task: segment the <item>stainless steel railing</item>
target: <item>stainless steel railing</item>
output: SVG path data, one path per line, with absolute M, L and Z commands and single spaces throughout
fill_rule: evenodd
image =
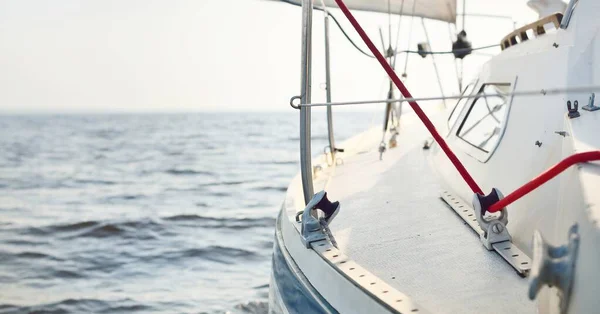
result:
M 311 102 L 311 86 L 312 26 L 313 0 L 302 0 L 302 41 L 301 64 L 301 104 L 307 104 Z M 300 107 L 300 161 L 302 185 L 304 199 L 306 205 L 311 200 L 314 194 L 312 173 L 311 134 L 311 107 Z

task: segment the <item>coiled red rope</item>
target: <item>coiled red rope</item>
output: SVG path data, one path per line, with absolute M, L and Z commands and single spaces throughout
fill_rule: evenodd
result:
M 435 127 L 420 107 L 415 101 L 410 101 L 409 104 L 428 130 L 455 167 L 461 176 L 474 193 L 483 194 L 481 189 L 460 161 L 437 131 Z M 349 10 L 342 0 L 335 0 L 337 4 L 347 18 L 384 69 L 405 98 L 413 98 L 413 97 L 380 52 L 378 50 Z
M 491 207 L 487 210 L 492 213 L 499 211 L 503 208 L 511 204 L 553 178 L 574 164 L 592 161 L 596 160 L 600 160 L 600 151 L 592 151 L 588 152 L 580 153 L 569 156 L 544 172 L 532 180 L 511 193 L 499 201 L 490 206 Z

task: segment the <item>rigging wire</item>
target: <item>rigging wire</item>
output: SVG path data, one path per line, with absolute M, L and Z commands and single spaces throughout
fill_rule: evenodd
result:
M 350 37 L 346 32 L 334 15 L 327 11 L 327 13 L 332 19 L 342 33 L 346 38 L 354 47 L 356 49 L 361 53 L 366 56 L 370 58 L 375 58 L 375 56 L 366 52 L 357 45 Z M 315 9 L 319 10 L 323 10 L 320 8 L 315 7 Z
M 454 61 L 454 67 L 456 74 L 458 86 L 458 91 L 461 92 L 462 92 L 462 69 L 459 74 L 459 71 L 458 58 L 455 58 Z M 450 24 L 448 24 L 448 30 L 449 38 L 451 42 L 454 40 Z M 461 68 L 462 66 L 462 58 L 461 60 Z
M 404 0 L 402 0 L 399 15 L 398 24 L 397 33 L 394 52 L 394 56 L 392 64 L 392 68 L 396 69 L 395 68 L 395 67 L 397 56 L 398 49 L 399 45 L 399 41 L 401 26 L 402 19 L 403 13 L 404 4 Z
M 332 13 L 320 7 L 316 6 L 313 9 L 326 12 L 332 19 L 338 28 L 349 42 L 362 54 L 370 58 L 376 58 L 374 55 L 370 54 L 364 50 L 359 47 L 356 43 L 349 35 L 340 23 Z M 405 61 L 405 66 L 404 73 L 406 72 L 408 56 L 408 54 L 448 54 L 452 54 L 455 52 L 461 52 L 469 49 L 455 49 L 457 50 L 445 51 L 439 51 L 421 52 L 413 50 L 407 50 L 397 51 L 396 54 L 401 54 L 406 53 L 407 57 Z M 495 45 L 482 46 L 484 47 L 471 48 L 472 51 L 487 49 L 500 46 L 500 44 L 493 44 Z M 301 6 L 301 4 L 295 3 L 288 0 L 281 0 L 281 1 L 297 6 Z M 409 33 L 409 46 L 412 32 L 412 20 L 411 22 L 411 27 Z M 413 5 L 413 15 L 414 13 L 414 3 Z
M 388 0 L 388 46 L 390 50 L 391 48 L 392 41 L 391 24 L 391 18 L 392 20 L 391 14 L 392 16 L 391 9 L 391 0 Z
M 442 84 L 437 65 L 436 61 L 434 56 L 432 56 L 432 61 L 437 79 L 440 91 L 443 97 L 445 96 Z M 421 18 L 421 21 L 424 32 L 426 37 L 427 43 L 428 46 L 431 47 L 431 45 L 427 29 L 423 18 Z M 447 106 L 445 98 L 443 101 L 445 109 Z
M 473 48 L 464 48 L 447 51 L 436 51 L 422 52 L 414 50 L 406 50 L 396 51 L 393 55 L 404 54 L 424 54 L 428 55 L 447 54 L 454 54 L 455 52 L 470 51 L 475 51 L 493 48 L 501 46 L 498 44 L 493 44 L 485 46 Z M 350 37 L 335 17 L 334 15 L 327 11 L 328 15 L 331 17 L 348 41 L 361 53 L 366 56 L 372 58 L 376 57 L 366 52 L 357 45 Z M 406 73 L 407 64 L 408 56 L 406 57 L 405 64 L 404 73 Z M 412 24 L 411 29 L 409 33 L 409 46 L 412 30 Z
M 466 0 L 463 0 L 462 5 L 462 30 L 465 30 L 465 22 L 466 6 Z
M 448 51 L 433 51 L 427 52 L 411 50 L 407 50 L 399 51 L 398 54 L 404 53 L 411 54 L 409 53 L 418 54 L 432 55 L 443 54 L 452 54 L 456 52 L 471 51 L 475 51 L 479 50 L 488 49 L 501 46 L 499 45 L 501 44 L 492 44 L 494 45 L 490 45 L 474 48 L 466 48 L 456 49 Z
M 414 16 L 416 4 L 416 0 L 413 0 L 413 4 L 412 9 L 410 25 L 409 29 L 408 42 L 408 47 L 410 47 L 411 43 L 413 26 L 414 22 Z M 406 54 L 404 69 L 402 76 L 402 77 L 406 78 L 407 76 L 407 69 L 409 53 Z
M 441 149 L 447 156 L 464 180 L 474 193 L 483 195 L 482 191 L 468 171 L 450 148 L 445 141 L 437 131 L 434 125 L 417 103 L 413 101 L 408 103 L 434 138 Z M 376 56 L 378 61 L 387 73 L 405 98 L 412 98 L 412 96 L 406 87 L 376 47 L 342 0 L 335 0 L 339 7 L 372 53 Z
M 324 8 L 325 7 L 314 6 L 313 9 L 316 10 L 325 12 L 329 17 L 331 17 L 334 22 L 339 29 L 346 38 L 354 47 L 356 49 L 361 53 L 366 56 L 370 58 L 377 58 L 373 55 L 368 53 L 359 47 L 352 39 L 347 33 L 341 25 L 334 15 Z M 300 3 L 296 3 L 290 0 L 281 0 L 281 1 L 291 5 L 297 6 L 301 7 L 303 5 Z

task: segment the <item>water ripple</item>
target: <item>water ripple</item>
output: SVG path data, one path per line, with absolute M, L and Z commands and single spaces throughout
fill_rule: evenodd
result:
M 262 314 L 267 312 L 268 283 L 275 217 L 288 182 L 298 170 L 298 116 L 282 113 L 202 113 L 195 114 L 32 115 L 0 117 L 0 171 L 0 303 L 0 313 L 210 313 Z M 347 114 L 336 111 L 336 141 L 353 134 L 368 124 L 363 113 Z M 314 114 L 313 148 L 327 146 L 325 115 Z

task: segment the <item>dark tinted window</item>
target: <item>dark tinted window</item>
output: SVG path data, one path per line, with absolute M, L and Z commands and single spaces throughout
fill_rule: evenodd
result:
M 495 146 L 499 141 L 505 126 L 505 121 L 509 97 L 505 96 L 509 92 L 510 84 L 484 84 L 477 97 L 471 106 L 458 132 L 458 136 L 472 145 L 486 152 L 492 151 Z M 487 95 L 487 97 L 479 97 L 479 96 Z

